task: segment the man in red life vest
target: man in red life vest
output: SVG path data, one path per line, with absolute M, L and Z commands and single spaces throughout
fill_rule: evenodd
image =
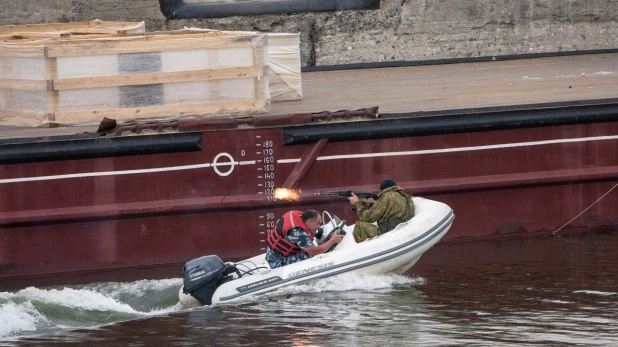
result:
M 314 210 L 308 210 L 304 212 L 294 210 L 286 213 L 279 219 L 267 238 L 266 259 L 272 269 L 300 261 L 325 252 L 334 244 L 341 242 L 343 236 L 334 232 L 329 240 L 317 246 L 313 242 L 316 232 L 322 224 L 322 219 L 318 212 Z

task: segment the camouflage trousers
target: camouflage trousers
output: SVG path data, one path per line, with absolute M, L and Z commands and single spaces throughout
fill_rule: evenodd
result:
M 371 223 L 363 221 L 358 221 L 355 225 L 353 233 L 354 238 L 357 244 L 367 239 L 375 237 L 381 234 L 377 226 Z

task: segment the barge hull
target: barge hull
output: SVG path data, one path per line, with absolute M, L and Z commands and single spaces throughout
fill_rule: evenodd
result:
M 201 150 L 182 150 L 172 153 L 146 154 L 46 161 L 13 162 L 2 165 L 0 184 L 0 275 L 4 289 L 26 283 L 47 284 L 71 278 L 79 282 L 88 279 L 113 280 L 176 276 L 186 260 L 206 254 L 216 254 L 229 261 L 246 258 L 264 251 L 266 235 L 280 215 L 291 208 L 327 210 L 353 223 L 357 219 L 345 199 L 315 196 L 315 192 L 348 189 L 376 191 L 381 179 L 393 178 L 410 193 L 444 202 L 456 211 L 458 219 L 444 240 L 459 241 L 555 231 L 587 208 L 618 183 L 618 121 L 470 132 L 330 141 L 326 138 L 312 143 L 284 145 L 284 128 L 241 129 L 200 132 Z M 614 213 L 618 194 L 609 194 L 564 228 L 564 232 L 618 226 L 618 216 Z M 277 201 L 273 195 L 275 187 L 301 189 L 301 202 Z

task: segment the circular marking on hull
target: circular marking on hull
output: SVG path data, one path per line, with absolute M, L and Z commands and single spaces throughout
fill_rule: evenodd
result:
M 235 165 L 234 159 L 233 158 L 229 153 L 223 152 L 221 153 L 220 153 L 215 157 L 213 161 L 212 166 L 214 170 L 218 175 L 223 177 L 228 176 L 233 172 Z M 230 166 L 228 170 L 224 172 L 220 171 L 218 167 L 220 166 Z M 225 157 L 229 159 L 229 162 L 225 162 L 221 163 L 218 162 L 221 157 Z

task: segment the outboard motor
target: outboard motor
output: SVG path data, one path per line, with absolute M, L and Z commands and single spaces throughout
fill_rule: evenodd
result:
M 203 305 L 212 305 L 212 295 L 220 285 L 233 279 L 231 275 L 235 271 L 238 275 L 238 271 L 234 265 L 223 263 L 219 257 L 215 255 L 210 255 L 194 259 L 186 263 L 183 269 L 183 293 L 189 294 L 196 299 Z

